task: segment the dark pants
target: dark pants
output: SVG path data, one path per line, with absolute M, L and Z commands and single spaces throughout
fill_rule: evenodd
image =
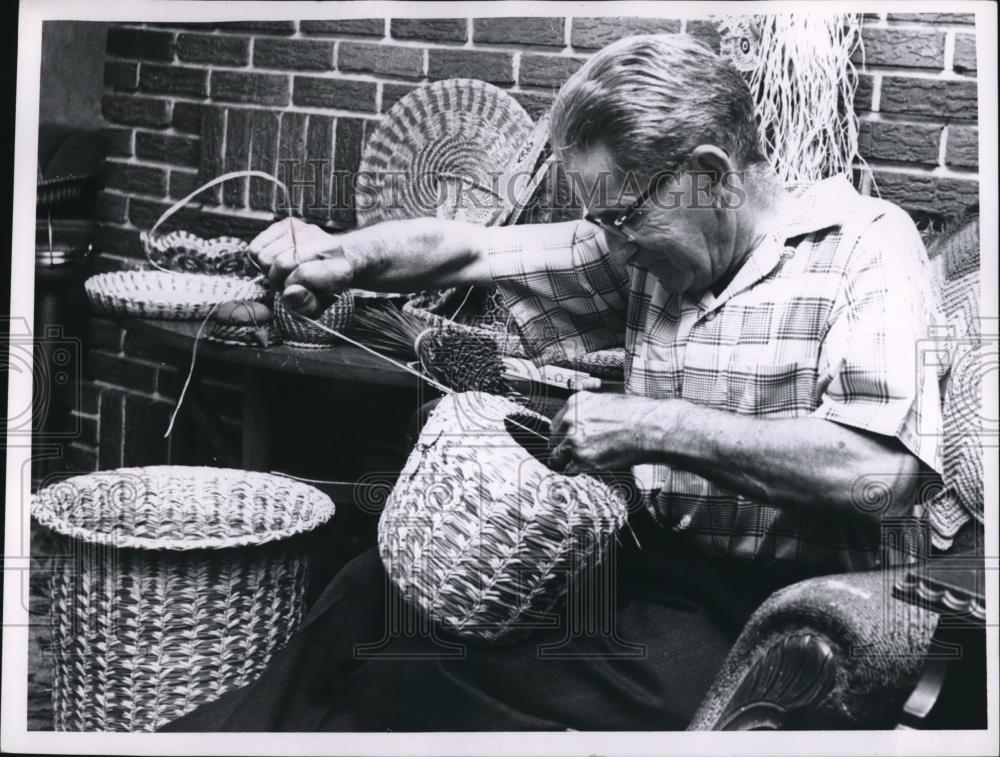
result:
M 662 730 L 685 729 L 750 612 L 776 587 L 744 565 L 710 559 L 653 525 L 641 511 L 630 518 L 642 546 L 640 550 L 626 530 L 614 562 L 613 632 L 572 633 L 567 611 L 559 627 L 536 631 L 516 643 L 481 644 L 425 633 L 387 633 L 398 599 L 373 548 L 352 561 L 331 581 L 294 636 L 255 683 L 227 694 L 161 729 L 169 731 L 394 731 L 535 730 Z

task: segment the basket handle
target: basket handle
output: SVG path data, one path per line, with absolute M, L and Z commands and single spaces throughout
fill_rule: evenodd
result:
M 247 177 L 257 178 L 272 182 L 283 191 L 288 208 L 288 216 L 292 219 L 293 213 L 290 193 L 287 185 L 272 175 L 259 170 L 248 169 L 225 173 L 210 180 L 170 206 L 158 219 L 147 233 L 147 237 L 152 239 L 159 227 L 192 199 L 205 190 L 229 180 Z M 149 245 L 144 245 L 147 261 L 158 270 L 165 272 L 172 272 L 161 266 L 152 259 Z

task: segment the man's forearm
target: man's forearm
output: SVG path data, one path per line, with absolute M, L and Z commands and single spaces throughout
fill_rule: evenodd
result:
M 719 485 L 755 499 L 780 505 L 833 510 L 857 516 L 863 513 L 858 506 L 858 481 L 882 480 L 892 493 L 894 511 L 910 507 L 919 463 L 896 439 L 864 433 L 821 418 L 766 420 L 707 408 L 679 400 L 660 400 L 652 408 L 640 442 L 647 462 L 661 462 L 697 473 Z
M 427 288 L 441 288 L 471 284 L 488 286 L 492 283 L 485 251 L 481 242 L 482 228 L 469 223 L 429 218 L 402 221 L 390 221 L 353 232 L 343 238 L 342 249 L 351 264 L 353 274 L 351 284 L 360 288 L 385 291 L 410 291 Z

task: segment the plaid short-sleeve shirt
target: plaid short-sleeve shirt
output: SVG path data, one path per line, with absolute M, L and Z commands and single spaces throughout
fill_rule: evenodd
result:
M 526 341 L 541 361 L 624 344 L 626 351 L 626 391 L 654 398 L 680 398 L 711 408 L 768 419 L 816 417 L 896 438 L 931 469 L 940 471 L 938 443 L 941 425 L 937 375 L 920 370 L 920 351 L 931 324 L 942 322 L 923 244 L 909 216 L 891 203 L 859 195 L 845 178 L 836 176 L 799 191 L 797 214 L 784 230 L 755 249 L 719 297 L 708 292 L 697 301 L 665 292 L 653 275 L 615 255 L 601 230 L 583 221 L 501 230 L 489 252 L 493 277 Z M 648 494 L 649 507 L 660 524 L 682 532 L 710 553 L 836 570 L 864 569 L 877 564 L 880 534 L 857 519 L 779 507 L 727 490 L 696 474 L 664 465 L 636 466 L 636 478 Z

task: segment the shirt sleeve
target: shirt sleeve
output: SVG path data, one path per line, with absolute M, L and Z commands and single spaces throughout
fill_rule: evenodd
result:
M 514 226 L 491 230 L 489 260 L 493 279 L 532 356 L 539 362 L 549 362 L 623 344 L 628 293 L 627 266 L 610 251 L 603 231 L 581 220 L 556 224 Z
M 943 323 L 924 245 L 910 217 L 894 205 L 863 232 L 849 258 L 844 283 L 838 293 L 821 349 L 819 385 L 822 400 L 814 415 L 881 435 L 893 436 L 930 468 L 941 473 L 939 442 L 942 430 L 937 351 L 930 338 L 935 324 Z

